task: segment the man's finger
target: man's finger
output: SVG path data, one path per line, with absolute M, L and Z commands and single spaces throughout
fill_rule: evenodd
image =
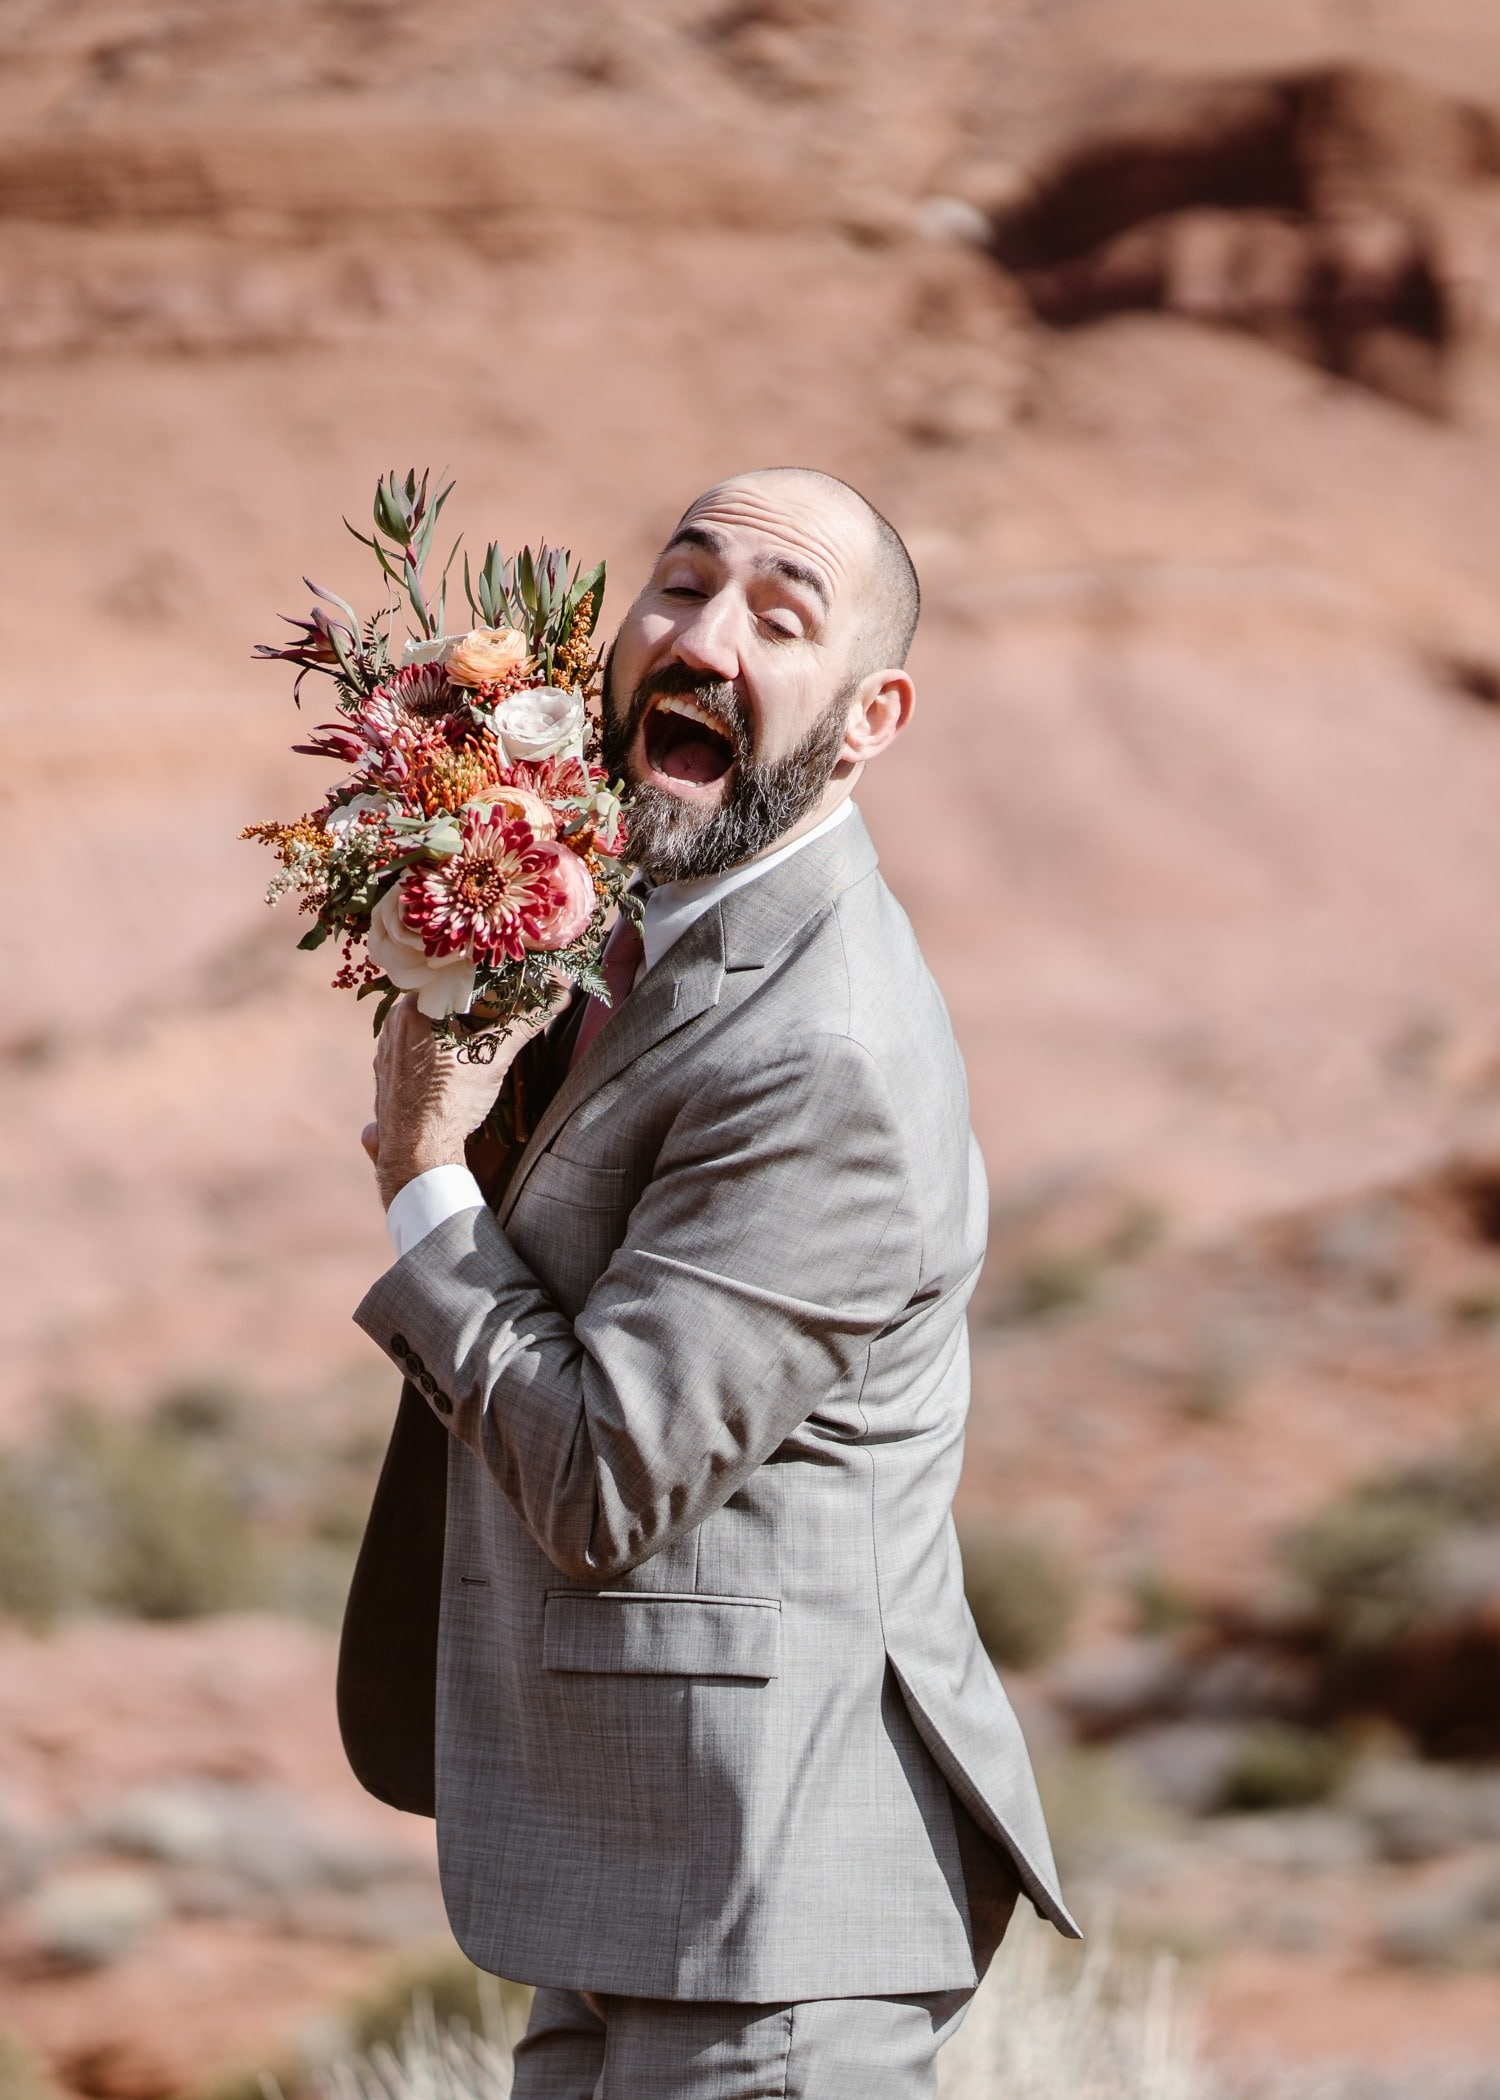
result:
M 360 1141 L 372 1163 L 378 1164 L 379 1144 L 379 1123 L 372 1121 L 364 1126 L 360 1135 Z

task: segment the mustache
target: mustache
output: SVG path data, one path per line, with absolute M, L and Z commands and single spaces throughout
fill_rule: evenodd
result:
M 706 678 L 685 664 L 669 664 L 643 678 L 633 694 L 625 730 L 626 739 L 632 741 L 654 699 L 666 697 L 689 697 L 722 727 L 739 763 L 754 756 L 749 717 L 732 682 Z

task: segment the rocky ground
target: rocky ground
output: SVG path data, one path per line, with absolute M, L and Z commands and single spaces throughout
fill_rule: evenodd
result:
M 612 563 L 609 617 L 683 500 L 721 471 L 760 460 L 808 458 L 862 484 L 907 532 L 926 585 L 918 725 L 861 799 L 956 1018 L 996 1201 L 996 1257 L 976 1310 L 976 1415 L 963 1521 L 978 1546 L 1015 1540 L 1062 1649 L 1022 1677 L 1084 1890 L 1110 1891 L 1130 1929 L 1185 1948 L 1229 2044 L 1361 2057 L 1495 2049 L 1493 1741 L 1452 1741 L 1493 1684 L 1494 1517 L 1445 1508 L 1445 1546 L 1343 1563 L 1316 1625 L 1288 1590 L 1286 1532 L 1374 1474 L 1476 1451 L 1493 1420 L 1500 1283 L 1500 967 L 1484 902 L 1499 875 L 1500 37 L 1477 0 L 1184 5 L 1164 0 L 916 9 L 908 0 L 657 0 L 630 12 L 455 5 L 431 20 L 374 0 L 219 6 L 80 0 L 0 22 L 0 380 L 4 835 L 25 899 L 6 914 L 0 1420 L 27 1498 L 67 1397 L 128 1423 L 185 1385 L 232 1387 L 269 1444 L 255 1519 L 273 1540 L 323 1539 L 300 1604 L 322 1620 L 390 1398 L 347 1314 L 384 1252 L 357 1132 L 368 1088 L 364 1027 L 257 901 L 266 872 L 238 827 L 317 799 L 283 680 L 247 657 L 312 576 L 359 590 L 359 551 L 341 530 L 388 465 L 449 464 L 470 534 L 561 538 Z M 0 2011 L 74 2091 L 149 2100 L 295 2037 L 436 1920 L 424 1838 L 357 1799 L 329 1732 L 329 1634 L 294 1625 L 262 1572 L 236 1600 L 283 1613 L 142 1626 L 79 1578 L 58 1631 L 6 1634 L 0 1712 Z M 1377 1684 L 1329 1656 L 1339 1610 L 1421 1580 L 1424 1612 Z M 285 1486 L 297 1446 L 349 1455 L 334 1520 Z M 1282 1796 L 1250 1815 L 1235 1793 L 1278 1725 Z M 1442 1830 L 1392 1839 L 1388 1798 L 1406 1788 Z M 1338 1756 L 1288 1780 L 1311 1734 Z M 1104 1721 L 1110 1671 L 1134 1691 Z

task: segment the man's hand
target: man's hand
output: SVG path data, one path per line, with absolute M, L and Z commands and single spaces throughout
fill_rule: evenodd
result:
M 547 1024 L 550 1014 L 469 1040 L 494 1044 L 494 1057 L 482 1063 L 460 1055 L 457 1046 L 437 1036 L 409 993 L 394 1005 L 379 1036 L 375 1061 L 375 1122 L 365 1126 L 361 1140 L 375 1165 L 380 1197 L 387 1208 L 399 1190 L 418 1175 L 440 1165 L 465 1163 L 465 1138 L 485 1119 L 515 1058 L 527 1042 Z

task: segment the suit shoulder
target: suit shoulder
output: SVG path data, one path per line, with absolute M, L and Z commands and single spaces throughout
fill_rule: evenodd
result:
M 840 948 L 842 980 L 848 1001 L 847 1029 L 879 1058 L 894 1048 L 907 1055 L 919 1046 L 925 1058 L 958 1057 L 949 1013 L 906 912 L 877 873 L 835 898 L 830 925 Z

